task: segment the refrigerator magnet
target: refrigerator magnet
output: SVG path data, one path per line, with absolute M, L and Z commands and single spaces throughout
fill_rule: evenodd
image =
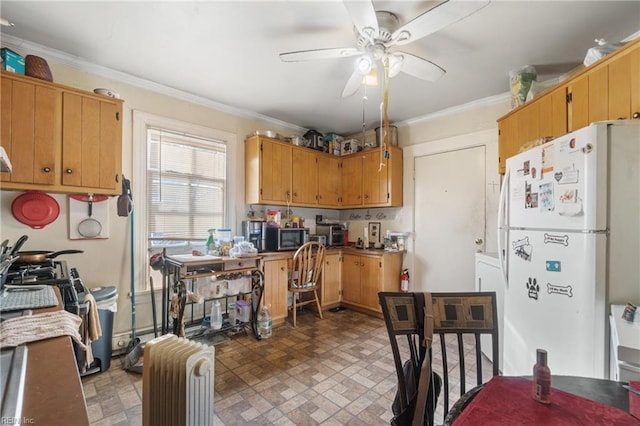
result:
M 546 244 L 550 243 L 555 244 L 560 244 L 565 246 L 566 248 L 569 244 L 569 236 L 567 235 L 557 235 L 546 233 L 544 235 L 544 243 Z
M 529 298 L 534 300 L 538 300 L 538 294 L 540 289 L 536 278 L 529 277 L 529 278 L 526 284 L 526 287 L 528 291 L 528 296 Z
M 553 183 L 549 182 L 550 183 L 539 184 L 539 195 L 538 197 L 539 201 L 539 208 L 541 212 L 550 211 L 554 211 L 554 198 Z
M 572 290 L 572 286 L 568 285 L 569 286 L 552 285 L 554 284 L 547 283 L 547 293 L 550 294 L 557 294 L 566 296 L 571 297 L 573 297 Z
M 546 271 L 551 272 L 560 272 L 561 270 L 561 262 L 556 260 L 547 260 L 545 263 Z

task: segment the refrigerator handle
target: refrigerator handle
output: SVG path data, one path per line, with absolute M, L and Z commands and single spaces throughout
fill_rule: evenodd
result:
M 503 179 L 503 184 L 500 193 L 498 208 L 497 229 L 497 238 L 498 254 L 500 269 L 507 288 L 509 284 L 507 278 L 507 262 L 508 250 L 502 247 L 508 234 L 508 228 L 506 218 L 506 213 L 505 208 L 510 176 L 510 170 L 508 167 Z

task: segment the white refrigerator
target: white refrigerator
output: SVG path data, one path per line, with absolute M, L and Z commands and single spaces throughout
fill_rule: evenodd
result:
M 549 366 L 552 374 L 607 378 L 609 373 L 608 307 L 610 303 L 640 302 L 640 120 L 596 123 L 507 159 L 498 212 L 498 240 L 500 264 L 505 279 L 504 308 L 503 375 L 531 375 L 537 348 L 547 349 Z

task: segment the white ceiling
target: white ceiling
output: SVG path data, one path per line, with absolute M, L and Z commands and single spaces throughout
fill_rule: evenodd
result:
M 283 63 L 278 53 L 298 50 L 356 46 L 350 17 L 341 1 L 215 1 L 193 2 L 112 2 L 2 1 L 0 12 L 3 17 L 15 23 L 15 27 L 2 27 L 2 33 L 64 52 L 74 57 L 205 98 L 241 110 L 259 114 L 301 127 L 347 134 L 362 130 L 364 103 L 366 129 L 376 127 L 380 116 L 381 88 L 367 88 L 368 101 L 363 101 L 363 88 L 350 98 L 341 98 L 340 94 L 353 69 L 353 58 L 332 59 L 309 62 Z M 437 82 L 426 82 L 402 73 L 390 81 L 389 116 L 392 123 L 410 120 L 473 101 L 502 94 L 509 90 L 509 71 L 525 65 L 534 65 L 538 71 L 538 82 L 553 78 L 579 65 L 596 37 L 617 42 L 640 30 L 640 1 L 494 1 L 478 12 L 429 36 L 404 46 L 403 50 L 423 57 L 441 66 L 448 72 Z M 402 24 L 437 4 L 431 1 L 373 1 L 375 9 L 395 12 Z

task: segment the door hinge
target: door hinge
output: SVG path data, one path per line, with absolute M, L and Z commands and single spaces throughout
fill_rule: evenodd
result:
M 261 141 L 260 146 L 260 150 L 262 153 L 263 149 L 263 144 Z
M 382 268 L 382 263 L 380 260 L 379 264 L 379 268 Z
M 571 103 L 572 101 L 572 93 L 568 93 L 566 96 L 566 103 Z
M 119 121 L 120 119 L 120 114 L 121 113 L 117 112 L 115 114 L 116 121 Z

